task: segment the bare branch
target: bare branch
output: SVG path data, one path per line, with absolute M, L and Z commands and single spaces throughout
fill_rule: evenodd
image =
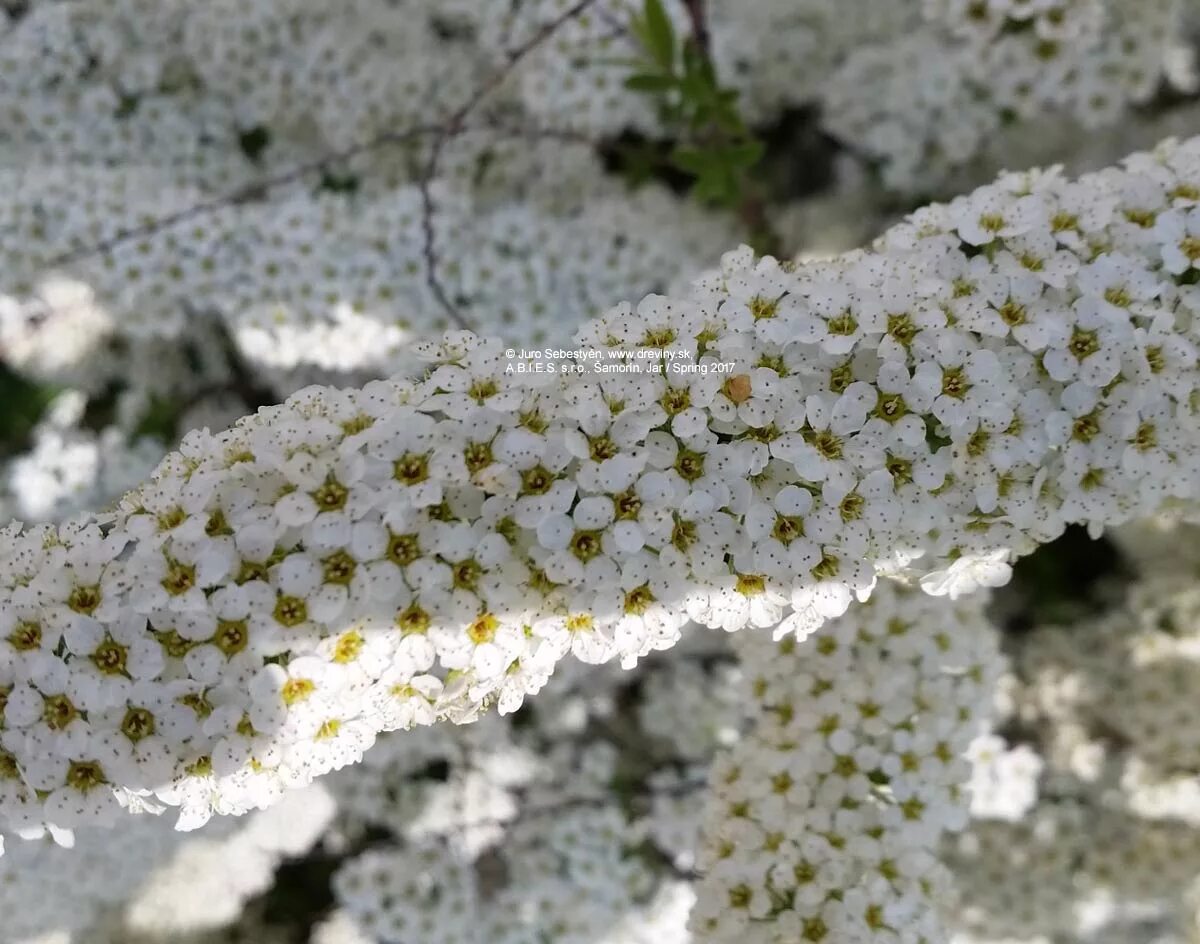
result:
M 711 38 L 708 27 L 705 0 L 683 0 L 685 8 L 691 22 L 691 38 L 697 50 L 705 60 L 711 60 Z
M 423 251 L 428 287 L 450 318 L 464 328 L 469 326 L 449 298 L 437 275 L 437 257 L 434 228 L 435 209 L 431 189 L 444 149 L 450 140 L 463 131 L 467 118 L 513 71 L 531 52 L 548 39 L 565 24 L 583 13 L 596 0 L 578 0 L 569 9 L 544 25 L 522 44 L 509 53 L 506 63 L 464 103 L 452 115 L 434 140 L 426 166 L 419 183 L 422 202 Z

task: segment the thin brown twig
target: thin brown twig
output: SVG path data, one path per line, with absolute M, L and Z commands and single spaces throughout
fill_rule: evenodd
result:
M 613 31 L 609 34 L 608 38 L 612 38 L 628 36 L 631 34 L 628 21 L 619 18 L 610 10 L 602 8 L 597 13 L 598 19 Z
M 513 71 L 527 56 L 568 22 L 582 14 L 596 0 L 578 0 L 572 6 L 544 25 L 524 42 L 509 53 L 506 62 L 453 113 L 434 140 L 426 166 L 418 185 L 422 200 L 422 226 L 424 241 L 423 249 L 428 287 L 450 318 L 463 327 L 469 327 L 449 298 L 437 275 L 437 257 L 434 224 L 435 209 L 431 189 L 442 154 L 449 141 L 463 131 L 467 118 Z
M 684 0 L 684 6 L 691 23 L 691 38 L 697 50 L 705 60 L 711 60 L 711 37 L 708 27 L 705 0 Z

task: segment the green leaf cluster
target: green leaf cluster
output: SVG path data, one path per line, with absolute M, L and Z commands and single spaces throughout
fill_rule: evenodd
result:
M 692 36 L 679 37 L 660 0 L 644 0 L 643 10 L 631 18 L 630 28 L 642 55 L 631 63 L 635 71 L 625 79 L 625 87 L 654 99 L 664 125 L 673 133 L 677 142 L 669 157 L 671 165 L 694 179 L 693 190 L 696 198 L 727 207 L 739 204 L 751 169 L 761 160 L 765 148 L 746 126 L 738 108 L 738 92 L 722 87 L 710 59 Z

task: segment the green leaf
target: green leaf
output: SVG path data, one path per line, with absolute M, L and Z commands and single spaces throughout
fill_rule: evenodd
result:
M 699 176 L 707 172 L 713 165 L 714 157 L 711 152 L 680 146 L 671 153 L 671 161 L 680 170 Z
M 645 0 L 643 22 L 645 29 L 645 46 L 652 57 L 668 71 L 673 71 L 676 43 L 672 24 L 664 8 L 661 0 Z
M 625 87 L 634 91 L 653 94 L 660 94 L 674 90 L 678 83 L 674 76 L 645 73 L 628 76 L 624 82 Z
M 752 167 L 761 160 L 765 152 L 765 146 L 760 140 L 753 139 L 730 145 L 725 149 L 731 164 L 744 168 Z
M 730 205 L 736 200 L 737 192 L 737 180 L 728 168 L 717 165 L 713 165 L 706 173 L 698 177 L 694 189 L 694 194 L 699 200 L 721 205 Z

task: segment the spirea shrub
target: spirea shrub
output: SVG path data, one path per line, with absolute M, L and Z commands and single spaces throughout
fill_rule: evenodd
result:
M 1185 942 L 1196 937 L 1200 746 L 1193 735 L 1200 481 L 1200 137 L 1176 136 L 1096 170 L 994 171 L 1010 152 L 1073 156 L 1047 128 L 1112 129 L 1124 152 L 1153 144 L 1132 132 L 1193 116 L 1188 5 L 1180 0 L 907 0 L 891 3 L 564 0 L 188 3 L 183 0 L 0 0 L 0 403 L 0 598 L 0 943 L 310 941 L 316 944 L 668 944 Z M 1084 533 L 1117 562 L 1075 587 L 1062 560 Z M 881 234 L 865 248 L 825 253 L 837 229 Z

